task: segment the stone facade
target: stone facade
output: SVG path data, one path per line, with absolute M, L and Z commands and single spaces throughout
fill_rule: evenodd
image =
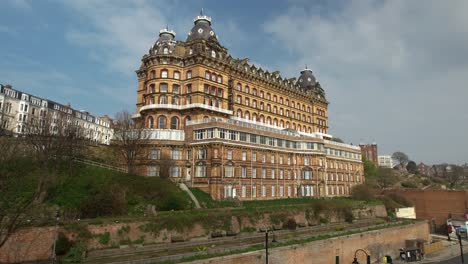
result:
M 109 145 L 113 135 L 112 120 L 107 116 L 97 117 L 85 111 L 79 111 L 74 109 L 68 104 L 64 105 L 53 101 L 35 96 L 12 88 L 12 85 L 0 85 L 0 132 L 6 132 L 5 134 L 20 136 L 26 134 L 28 125 L 33 124 L 33 120 L 44 120 L 49 118 L 51 122 L 50 127 L 54 126 L 59 123 L 74 123 L 81 129 L 85 138 L 98 143 Z
M 175 41 L 175 33 L 167 29 L 161 30 L 157 41 L 147 54 L 143 56 L 141 66 L 138 70 L 137 111 L 133 118 L 147 131 L 146 159 L 140 159 L 139 174 L 149 176 L 168 175 L 176 181 L 184 181 L 207 192 L 215 199 L 237 198 L 242 199 L 270 199 L 303 196 L 317 197 L 349 195 L 352 186 L 363 182 L 364 178 L 359 147 L 331 141 L 332 136 L 328 134 L 328 104 L 324 90 L 309 69 L 303 69 L 298 80 L 282 78 L 279 72 L 269 72 L 250 64 L 248 59 L 233 59 L 219 42 L 211 26 L 211 18 L 204 15 L 195 17 L 195 24 L 186 41 Z M 171 160 L 170 172 L 162 172 L 160 159 Z

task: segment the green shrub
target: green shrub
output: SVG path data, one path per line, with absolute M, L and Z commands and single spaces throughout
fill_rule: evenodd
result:
M 60 256 L 66 254 L 70 249 L 72 245 L 72 244 L 64 234 L 60 232 L 57 239 L 55 247 L 55 251 L 56 255 Z
M 366 184 L 361 184 L 353 187 L 351 191 L 351 196 L 355 199 L 359 200 L 368 201 L 372 200 L 375 198 L 370 186 Z
M 85 247 L 83 244 L 79 243 L 74 245 L 73 245 L 63 259 L 61 259 L 61 262 L 64 263 L 82 263 L 82 256 L 85 249 Z
M 255 227 L 245 227 L 240 231 L 243 232 L 248 233 L 252 233 L 257 231 Z
M 401 181 L 401 186 L 405 188 L 413 188 L 411 189 L 417 188 L 417 186 L 415 182 L 409 181 L 403 181 L 402 183 Z
M 100 234 L 98 237 L 98 239 L 99 243 L 103 245 L 107 245 L 109 243 L 110 239 L 110 233 L 108 232 L 107 232 Z

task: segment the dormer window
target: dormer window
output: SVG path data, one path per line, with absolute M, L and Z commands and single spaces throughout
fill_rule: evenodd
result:
M 189 55 L 192 55 L 193 53 L 193 49 L 191 47 L 189 50 Z
M 168 54 L 169 52 L 168 48 L 166 46 L 163 50 L 163 54 Z
M 214 58 L 216 58 L 216 53 L 213 49 L 211 52 L 211 56 Z

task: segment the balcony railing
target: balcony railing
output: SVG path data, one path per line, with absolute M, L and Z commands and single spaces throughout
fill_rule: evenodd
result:
M 331 145 L 339 146 L 342 147 L 349 148 L 357 150 L 360 150 L 360 147 L 358 146 L 356 146 L 344 143 L 337 142 L 328 140 L 324 140 L 324 143 Z
M 185 134 L 184 130 L 161 129 L 145 129 L 142 136 L 146 139 L 155 140 L 167 140 L 184 141 L 185 139 Z
M 156 109 L 163 109 L 180 110 L 184 110 L 194 108 L 201 108 L 226 114 L 232 115 L 233 111 L 221 108 L 199 103 L 193 103 L 191 104 L 182 105 L 168 104 L 154 104 L 146 105 L 140 108 L 140 112 L 147 110 Z

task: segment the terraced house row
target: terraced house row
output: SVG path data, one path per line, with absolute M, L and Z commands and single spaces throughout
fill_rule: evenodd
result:
M 194 19 L 194 25 L 188 34 L 186 41 L 175 41 L 176 33 L 166 28 L 160 31 L 158 40 L 143 57 L 141 66 L 136 72 L 138 77 L 137 110 L 133 117 L 146 131 L 150 138 L 144 142 L 146 155 L 139 161 L 138 172 L 147 176 L 160 176 L 163 168 L 161 160 L 170 160 L 169 176 L 176 181 L 182 181 L 206 191 L 215 199 L 271 199 L 302 196 L 311 197 L 346 196 L 350 194 L 351 187 L 364 181 L 360 147 L 333 141 L 328 132 L 328 103 L 324 90 L 309 68 L 304 69 L 297 78 L 283 79 L 278 72 L 269 72 L 250 64 L 248 59 L 235 59 L 230 56 L 227 49 L 222 46 L 213 30 L 210 17 L 201 14 Z

